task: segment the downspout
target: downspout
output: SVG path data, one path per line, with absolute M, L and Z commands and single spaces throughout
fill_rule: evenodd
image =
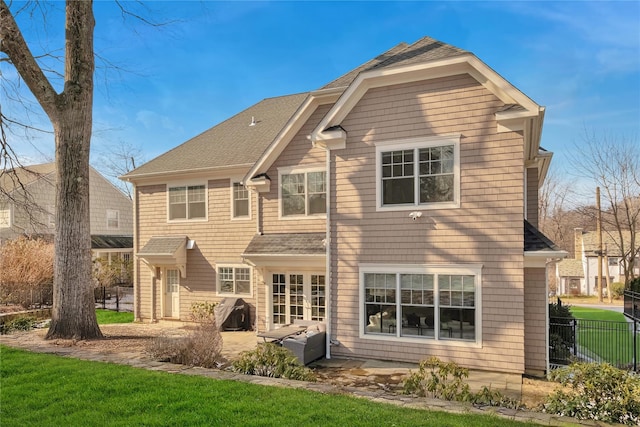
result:
M 326 175 L 327 177 L 327 218 L 325 222 L 326 223 L 325 250 L 327 251 L 326 260 L 326 268 L 327 279 L 324 283 L 330 285 L 325 287 L 325 291 L 327 294 L 326 303 L 327 301 L 327 319 L 330 319 L 327 323 L 327 341 L 326 345 L 327 349 L 326 354 L 327 352 L 326 358 L 331 360 L 331 323 L 333 320 L 331 314 L 331 289 L 332 285 L 331 274 L 331 184 L 331 150 L 326 147 L 327 157 Z
M 141 261 L 135 256 L 138 246 L 138 239 L 137 241 L 138 233 L 138 205 L 137 188 L 134 183 L 132 192 L 133 200 L 133 252 L 132 256 L 134 257 L 133 262 L 134 293 L 134 300 L 133 304 L 134 312 L 134 322 L 141 322 L 140 313 L 140 309 L 139 307 L 141 294 L 139 275 L 138 277 L 139 270 L 138 263 Z
M 332 302 L 331 291 L 332 287 L 331 260 L 331 219 L 331 193 L 330 191 L 331 187 L 330 183 L 331 169 L 330 150 L 328 147 L 324 147 L 326 154 L 326 233 L 325 240 L 326 262 L 325 268 L 326 272 L 325 290 L 326 294 L 326 316 L 327 320 L 326 325 L 326 359 L 331 359 L 331 349 L 332 321 L 331 316 Z

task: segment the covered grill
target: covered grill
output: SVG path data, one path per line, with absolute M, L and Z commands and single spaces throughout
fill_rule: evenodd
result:
M 249 330 L 251 329 L 249 305 L 240 298 L 225 298 L 215 307 L 214 312 L 216 323 L 221 331 L 230 331 Z

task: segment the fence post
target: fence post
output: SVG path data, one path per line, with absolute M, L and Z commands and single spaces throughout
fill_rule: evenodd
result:
M 102 300 L 103 304 L 103 309 L 106 309 L 106 288 L 107 287 L 103 286 L 103 296 Z
M 119 295 L 120 287 L 118 286 L 116 286 L 116 312 L 119 312 Z
M 573 343 L 573 353 L 574 357 L 577 357 L 577 319 L 572 319 L 571 322 L 572 331 Z
M 633 331 L 633 355 L 634 371 L 638 373 L 638 364 L 637 366 L 638 358 L 638 341 L 637 343 L 638 330 L 637 325 L 638 327 L 638 321 L 634 316 L 633 323 L 634 326 Z

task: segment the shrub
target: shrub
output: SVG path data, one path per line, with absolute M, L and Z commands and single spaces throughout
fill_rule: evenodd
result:
M 216 323 L 213 315 L 201 315 L 198 306 L 194 310 L 192 307 L 192 318 L 199 318 L 200 322 L 196 327 L 187 337 L 173 338 L 163 336 L 154 339 L 146 350 L 154 359 L 180 364 L 210 368 L 218 368 L 222 365 L 224 360 L 221 354 L 223 343 L 222 337 Z M 211 313 L 215 304 L 203 303 L 211 307 Z
M 612 297 L 617 299 L 623 297 L 624 293 L 625 287 L 624 283 L 618 282 L 612 282 L 611 285 Z
M 53 244 L 44 240 L 32 239 L 25 237 L 21 237 L 7 242 L 0 249 L 0 290 L 0 302 L 18 304 L 28 309 L 33 304 L 50 303 L 53 278 L 53 265 L 54 251 Z
M 410 375 L 404 384 L 404 390 L 406 394 L 415 394 L 419 396 L 424 396 L 449 400 L 466 401 L 470 394 L 469 387 L 464 381 L 468 376 L 468 369 L 459 367 L 458 365 L 452 362 L 443 362 L 434 356 L 428 359 L 422 360 L 419 365 L 419 371 Z
M 238 359 L 232 363 L 232 370 L 239 373 L 269 377 L 282 378 L 305 381 L 316 381 L 314 372 L 302 365 L 290 350 L 270 343 L 259 344 L 254 350 L 243 352 Z
M 404 383 L 404 393 L 417 395 L 423 397 L 429 397 L 457 401 L 463 401 L 478 405 L 502 406 L 516 409 L 522 407 L 521 403 L 515 399 L 504 396 L 501 392 L 492 390 L 485 386 L 477 394 L 470 391 L 469 385 L 465 383 L 464 379 L 468 378 L 469 373 L 468 369 L 459 366 L 453 362 L 442 362 L 436 357 L 431 357 L 420 362 L 418 372 L 411 373 Z
M 628 288 L 628 289 L 635 292 L 639 292 L 640 294 L 640 277 L 637 277 L 629 281 Z
M 570 311 L 570 306 L 562 303 L 559 298 L 557 303 L 553 303 L 549 304 L 549 317 L 554 319 L 550 321 L 549 330 L 549 356 L 552 363 L 559 364 L 566 364 L 572 355 L 571 349 L 574 347 L 575 339 L 573 324 L 574 318 Z
M 4 326 L 3 333 L 7 334 L 16 331 L 27 331 L 33 329 L 36 322 L 36 318 L 29 316 L 21 316 L 7 322 Z
M 606 363 L 593 364 L 589 363 L 575 363 L 566 368 L 551 372 L 551 378 L 559 382 L 563 388 L 559 388 L 548 397 L 543 407 L 544 412 L 585 419 L 620 423 L 630 425 L 640 425 L 640 377 L 634 374 L 613 367 Z
M 211 323 L 215 322 L 215 316 L 214 314 L 217 303 L 199 302 L 197 303 L 192 303 L 191 308 L 191 317 L 194 322 L 199 323 Z

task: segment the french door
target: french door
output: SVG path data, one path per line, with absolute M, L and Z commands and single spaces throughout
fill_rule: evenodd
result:
M 294 319 L 325 321 L 326 307 L 325 295 L 326 287 L 324 274 L 320 273 L 285 272 L 276 272 L 271 275 L 272 321 L 273 325 L 281 325 L 293 323 Z

